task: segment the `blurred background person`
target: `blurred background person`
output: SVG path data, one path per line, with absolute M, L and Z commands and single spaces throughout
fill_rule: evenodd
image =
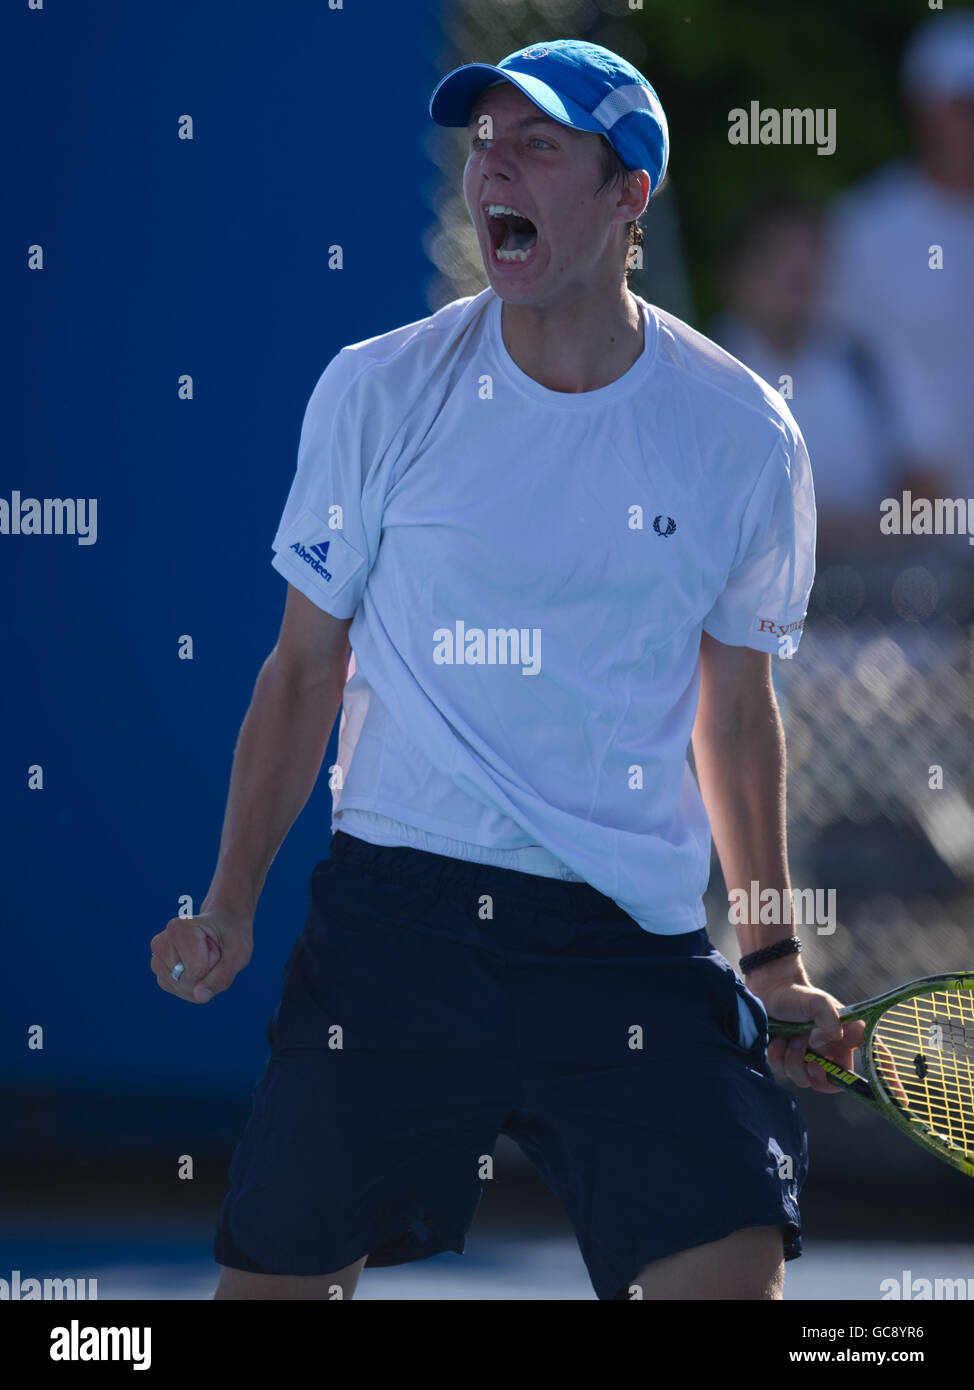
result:
M 927 497 L 974 497 L 974 389 L 974 11 L 932 15 L 906 42 L 900 80 L 910 115 L 916 151 L 912 162 L 894 159 L 838 200 L 830 227 L 829 314 L 865 349 L 878 372 L 906 486 Z
M 811 202 L 777 198 L 757 204 L 730 239 L 717 277 L 726 308 L 709 327 L 711 337 L 784 394 L 804 436 L 812 464 L 818 519 L 817 563 L 852 552 L 860 559 L 877 552 L 883 539 L 879 530 L 880 503 L 896 481 L 891 440 L 867 361 L 842 329 L 822 324 L 819 309 L 825 246 L 824 216 Z

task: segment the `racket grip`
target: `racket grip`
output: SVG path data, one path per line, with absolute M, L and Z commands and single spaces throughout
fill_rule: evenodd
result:
M 829 1058 L 810 1050 L 806 1050 L 804 1057 L 805 1062 L 817 1064 L 823 1068 L 832 1082 L 841 1086 L 846 1093 L 855 1095 L 872 1104 L 876 1104 L 872 1087 L 865 1079 L 845 1070 Z
M 770 1034 L 780 1036 L 793 1036 L 810 1032 L 814 1025 L 812 1021 L 804 1022 L 788 1022 L 769 1018 L 768 1023 Z

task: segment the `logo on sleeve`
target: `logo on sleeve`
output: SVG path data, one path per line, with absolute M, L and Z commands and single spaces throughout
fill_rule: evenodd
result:
M 759 632 L 768 632 L 777 637 L 782 637 L 792 632 L 803 630 L 804 619 L 794 621 L 788 624 L 783 624 L 768 618 L 757 619 Z
M 295 541 L 289 548 L 329 583 L 332 579 L 332 574 L 327 568 L 325 563 L 331 541 L 320 542 L 307 547 L 299 541 Z

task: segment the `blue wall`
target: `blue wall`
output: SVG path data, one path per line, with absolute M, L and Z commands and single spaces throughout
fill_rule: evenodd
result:
M 328 852 L 331 798 L 323 779 L 272 868 L 257 912 L 255 957 L 228 993 L 199 1008 L 162 993 L 149 969 L 149 943 L 189 893 L 198 909 L 213 871 L 235 739 L 260 665 L 276 639 L 287 586 L 270 566 L 270 546 L 293 474 L 301 416 L 317 377 L 338 348 L 424 316 L 430 266 L 421 248 L 434 172 L 423 151 L 439 38 L 432 0 L 348 0 L 336 11 L 323 0 L 151 0 L 56 4 L 31 12 L 24 3 L 6 6 L 0 39 L 17 120 L 7 119 L 7 209 L 0 236 L 9 303 L 1 496 L 97 498 L 97 542 L 81 546 L 72 535 L 0 535 L 4 625 L 1 770 L 4 1003 L 0 1025 L 0 1078 L 15 1091 L 119 1088 L 132 1097 L 161 1088 L 246 1095 L 266 1055 L 265 1024 L 279 996 L 282 966 L 305 919 L 309 871 Z M 27 1050 L 27 1028 L 44 1025 L 44 1051 Z M 43 765 L 44 790 L 27 790 L 27 767 Z M 345 269 L 328 269 L 327 246 L 343 245 Z M 29 246 L 43 245 L 44 270 L 26 269 Z M 192 374 L 195 399 L 176 398 L 180 375 Z M 194 659 L 177 658 L 180 635 L 193 636 Z M 177 139 L 177 121 L 191 114 L 195 138 Z

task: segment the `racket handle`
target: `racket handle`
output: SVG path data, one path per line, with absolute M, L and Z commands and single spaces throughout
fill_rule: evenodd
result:
M 770 1035 L 793 1036 L 810 1032 L 814 1025 L 812 1021 L 804 1022 L 788 1022 L 770 1018 L 768 1022 Z
M 871 1103 L 875 1103 L 875 1097 L 871 1085 L 863 1078 L 846 1070 L 830 1059 L 807 1048 L 804 1057 L 805 1062 L 817 1064 L 823 1068 L 833 1083 L 841 1086 L 843 1090 L 856 1095 Z
M 832 1081 L 846 1091 L 857 1096 L 875 1106 L 876 1100 L 872 1087 L 868 1081 L 846 1070 L 830 1059 L 807 1048 L 804 1055 L 804 1061 L 822 1066 Z M 813 1026 L 812 1022 L 800 1023 L 787 1022 L 769 1018 L 769 1036 L 794 1036 L 810 1032 Z

